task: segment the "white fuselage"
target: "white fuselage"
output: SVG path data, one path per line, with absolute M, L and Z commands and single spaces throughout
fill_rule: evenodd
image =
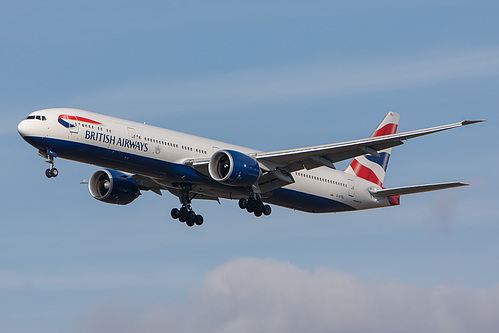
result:
M 59 108 L 33 112 L 34 119 L 25 119 L 19 125 L 18 130 L 25 140 L 40 150 L 47 149 L 55 152 L 59 157 L 149 177 L 165 187 L 174 189 L 178 182 L 191 182 L 193 187 L 191 191 L 210 197 L 235 199 L 248 196 L 248 189 L 224 185 L 198 173 L 185 162 L 190 160 L 209 159 L 213 153 L 221 149 L 229 149 L 250 155 L 259 151 L 218 141 L 130 121 L 81 110 Z M 390 205 L 387 198 L 373 197 L 368 190 L 380 190 L 380 186 L 350 174 L 327 167 L 319 167 L 311 170 L 304 169 L 291 174 L 295 182 L 280 189 L 262 194 L 264 201 L 289 208 L 310 212 L 330 212 L 373 208 Z M 61 117 L 61 115 L 76 115 L 77 117 Z

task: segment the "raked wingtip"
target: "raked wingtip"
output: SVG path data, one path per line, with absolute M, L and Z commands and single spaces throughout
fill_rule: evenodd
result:
M 466 120 L 461 122 L 461 125 L 464 126 L 468 125 L 482 122 L 486 122 L 486 120 Z

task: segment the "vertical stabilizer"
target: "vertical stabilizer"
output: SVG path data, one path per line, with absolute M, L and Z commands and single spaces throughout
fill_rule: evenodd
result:
M 357 157 L 350 164 L 345 171 L 345 172 L 367 180 L 380 186 L 382 186 L 391 152 L 391 148 L 385 150 L 379 151 L 379 157 L 369 154 Z M 396 133 L 400 117 L 399 114 L 392 112 L 388 112 L 381 122 L 372 134 L 371 137 L 377 137 Z

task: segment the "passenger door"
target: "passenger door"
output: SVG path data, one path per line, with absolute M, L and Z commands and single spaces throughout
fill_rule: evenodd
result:
M 355 185 L 353 180 L 352 179 L 348 179 L 348 194 L 350 197 L 354 197 L 355 193 Z

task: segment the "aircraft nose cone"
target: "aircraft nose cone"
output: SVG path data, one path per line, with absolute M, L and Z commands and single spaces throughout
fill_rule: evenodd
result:
M 29 135 L 30 130 L 31 126 L 30 122 L 23 120 L 18 125 L 18 131 L 21 136 L 24 137 L 28 135 Z

